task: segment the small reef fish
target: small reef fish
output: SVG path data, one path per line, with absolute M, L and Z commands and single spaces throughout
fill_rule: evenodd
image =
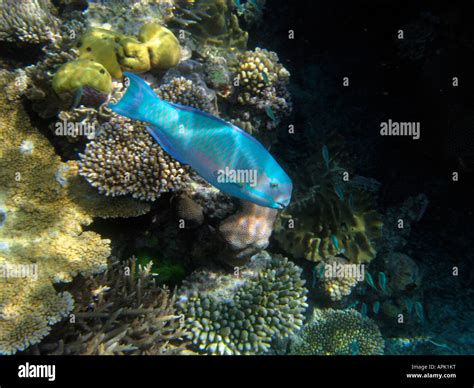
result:
M 362 303 L 361 310 L 360 309 L 360 314 L 364 317 L 366 317 L 367 316 L 368 308 L 366 303 Z
M 387 290 L 387 278 L 384 272 L 379 272 L 378 277 L 378 282 L 380 289 L 384 292 L 388 291 Z
M 351 355 L 355 356 L 360 354 L 360 349 L 359 342 L 356 340 L 354 340 L 350 345 Z
M 341 186 L 337 185 L 336 187 L 335 185 L 335 191 L 339 199 L 342 201 L 344 200 L 344 192 Z
M 422 304 L 419 302 L 415 302 L 414 306 L 415 308 L 416 315 L 417 315 L 421 323 L 424 323 L 425 319 L 424 310 Z
M 167 102 L 160 99 L 145 81 L 136 75 L 126 72 L 125 76 L 129 79 L 129 85 L 123 97 L 118 103 L 108 105 L 114 112 L 134 120 L 145 121 L 148 125 L 147 130 L 166 152 L 181 163 L 189 165 L 210 184 L 227 194 L 268 208 L 283 209 L 290 203 L 292 191 L 292 183 L 291 179 L 263 145 L 246 132 L 232 124 L 194 108 Z M 249 179 L 250 175 L 256 179 Z
M 265 111 L 269 118 L 273 121 L 277 121 L 277 119 L 273 110 L 270 106 L 266 105 L 265 107 Z
M 411 314 L 413 310 L 413 304 L 412 300 L 408 299 L 406 299 L 405 302 L 405 304 L 408 314 Z
M 267 73 L 264 71 L 261 72 L 262 76 L 263 79 L 266 84 L 269 84 L 269 79 Z
M 334 234 L 332 234 L 330 238 L 331 238 L 331 241 L 334 246 L 335 247 L 337 252 L 339 253 L 340 251 L 339 247 L 339 243 L 336 235 Z
M 322 149 L 322 153 L 323 159 L 325 163 L 327 169 L 329 169 L 329 151 L 327 146 L 325 145 L 323 145 Z
M 377 290 L 376 285 L 375 287 L 374 281 L 372 275 L 368 272 L 365 273 L 365 278 L 367 282 L 373 289 Z
M 381 302 L 377 301 L 373 304 L 373 311 L 376 316 L 379 313 L 380 309 L 380 303 Z

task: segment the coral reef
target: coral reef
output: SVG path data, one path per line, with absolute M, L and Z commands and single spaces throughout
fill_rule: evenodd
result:
M 59 94 L 66 92 L 74 92 L 87 86 L 95 89 L 104 93 L 110 93 L 112 88 L 112 78 L 105 68 L 101 64 L 85 59 L 80 59 L 67 63 L 58 70 L 54 76 L 52 82 L 52 86 L 55 92 Z
M 0 3 L 0 41 L 23 42 L 37 44 L 50 42 L 58 39 L 60 22 L 56 16 L 57 12 L 50 0 L 25 0 L 21 1 L 11 0 L 5 0 Z
M 18 96 L 9 95 L 8 100 L 3 90 L 14 91 L 13 87 L 5 87 L 15 82 L 15 74 L 4 71 L 0 73 L 1 92 L 0 97 L 0 133 L 3 141 L 0 147 L 0 180 L 1 184 L 0 203 L 4 215 L 0 235 L 0 265 L 8 270 L 7 276 L 0 279 L 0 354 L 12 354 L 40 341 L 50 331 L 50 326 L 69 313 L 73 306 L 71 295 L 67 292 L 59 293 L 54 288 L 54 283 L 69 282 L 78 274 L 88 275 L 103 271 L 106 266 L 106 260 L 110 253 L 109 240 L 104 240 L 95 232 L 82 230 L 82 226 L 89 225 L 95 216 L 118 216 L 121 210 L 126 209 L 127 215 L 143 214 L 148 210 L 146 206 L 136 205 L 134 201 L 102 202 L 87 185 L 71 185 L 74 166 L 62 163 L 46 139 L 32 126 Z M 37 277 L 8 276 L 9 273 L 18 274 L 17 268 L 37 268 Z
M 313 313 L 312 320 L 305 324 L 303 328 L 291 345 L 291 354 L 304 355 L 380 355 L 384 353 L 384 341 L 378 328 L 374 322 L 368 318 L 364 317 L 354 310 L 340 310 L 328 309 L 320 310 L 316 309 Z
M 276 209 L 267 208 L 245 201 L 241 201 L 241 209 L 235 214 L 225 219 L 219 226 L 219 230 L 220 236 L 226 241 L 227 249 L 218 257 L 223 261 L 232 266 L 240 266 L 246 263 L 255 254 L 267 248 L 275 220 L 278 213 Z
M 328 256 L 315 267 L 313 274 L 313 276 L 318 276 L 316 282 L 320 291 L 325 295 L 329 297 L 332 302 L 340 301 L 345 297 L 350 295 L 353 289 L 360 280 L 355 276 L 346 276 L 344 273 L 341 277 L 336 274 L 332 274 L 332 276 L 326 276 L 326 270 L 327 266 L 346 266 L 350 264 L 349 261 L 342 257 Z
M 312 261 L 319 261 L 326 257 L 342 254 L 352 263 L 368 263 L 376 257 L 376 250 L 374 242 L 382 233 L 382 225 L 381 216 L 373 207 L 373 194 L 351 187 L 350 181 L 346 182 L 342 179 L 345 173 L 350 174 L 336 163 L 335 159 L 330 159 L 329 156 L 321 157 L 321 153 L 317 153 L 312 158 L 316 161 L 309 166 L 313 180 L 309 188 L 305 186 L 302 178 L 300 185 L 295 190 L 293 202 L 276 224 L 274 236 L 284 250 L 295 257 L 302 258 Z
M 285 258 L 278 256 L 271 257 L 268 253 L 262 253 L 253 257 L 248 265 L 232 275 L 221 272 L 214 272 L 207 270 L 201 270 L 194 273 L 185 281 L 179 292 L 178 311 L 182 312 L 194 346 L 200 352 L 211 354 L 260 354 L 268 352 L 273 340 L 288 337 L 301 327 L 303 323 L 307 291 L 304 287 L 304 281 L 300 277 L 302 270 Z
M 180 319 L 175 310 L 175 295 L 166 288 L 158 287 L 150 270 L 150 265 L 143 267 L 137 264 L 137 260 L 133 258 L 124 262 L 112 261 L 105 273 L 84 280 L 75 285 L 76 291 L 74 293 L 76 304 L 71 316 L 74 320 L 65 323 L 58 327 L 39 345 L 32 348 L 30 354 L 96 355 L 170 355 L 191 353 L 185 349 L 186 342 L 184 338 L 186 331 L 180 324 Z
M 156 23 L 148 23 L 143 25 L 139 32 L 138 38 L 144 45 L 148 51 L 151 68 L 168 69 L 177 65 L 181 58 L 181 51 L 179 42 L 172 32 L 166 28 Z
M 89 142 L 84 153 L 80 155 L 80 168 L 79 173 L 86 178 L 88 182 L 102 193 L 109 196 L 115 196 L 130 195 L 134 198 L 149 201 L 154 201 L 164 192 L 177 190 L 184 185 L 187 178 L 186 168 L 166 154 L 146 130 L 144 126 L 137 122 L 133 122 L 123 117 L 115 115 L 110 119 L 108 126 L 93 141 Z
M 194 1 L 179 0 L 175 3 L 176 9 L 173 16 L 172 24 L 188 31 L 202 44 L 207 45 L 211 45 L 229 48 L 246 49 L 248 38 L 248 33 L 242 30 L 239 25 L 239 21 L 237 16 L 233 11 L 233 4 L 231 0 L 198 0 Z
M 211 113 L 215 112 L 215 107 L 212 100 L 214 96 L 208 94 L 206 90 L 198 85 L 194 82 L 183 77 L 175 77 L 168 82 L 161 85 L 155 91 L 160 98 L 170 102 L 193 107 Z

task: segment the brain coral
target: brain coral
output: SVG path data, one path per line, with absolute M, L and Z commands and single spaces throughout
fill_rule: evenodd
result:
M 84 154 L 80 155 L 80 174 L 86 178 L 89 183 L 103 193 L 109 196 L 115 196 L 130 195 L 141 200 L 154 201 L 164 192 L 177 190 L 184 184 L 187 178 L 186 169 L 168 155 L 149 134 L 143 125 L 137 122 L 133 122 L 123 117 L 114 114 L 108 124 L 98 136 L 87 145 Z
M 248 265 L 232 275 L 221 272 L 212 272 L 204 270 L 193 273 L 184 283 L 179 293 L 178 310 L 182 312 L 186 326 L 191 333 L 192 342 L 197 350 L 204 353 L 225 355 L 236 354 L 260 354 L 268 352 L 273 340 L 287 337 L 299 329 L 303 323 L 307 291 L 300 276 L 303 271 L 287 259 L 279 256 L 272 257 L 267 253 L 262 253 L 253 257 Z
M 329 309 L 321 310 L 315 309 L 311 321 L 306 324 L 291 345 L 291 354 L 306 355 L 382 355 L 384 351 L 384 341 L 378 328 L 374 322 L 368 318 L 364 317 L 355 310 L 339 310 Z
M 109 240 L 104 240 L 95 232 L 82 230 L 82 226 L 90 224 L 93 216 L 118 216 L 125 208 L 129 215 L 143 214 L 148 210 L 146 206 L 123 200 L 104 203 L 84 181 L 77 185 L 72 183 L 76 178 L 74 164 L 62 163 L 47 140 L 32 126 L 19 98 L 15 99 L 10 94 L 8 102 L 3 91 L 15 83 L 15 76 L 3 70 L 0 74 L 0 136 L 2 140 L 0 147 L 0 206 L 3 215 L 0 230 L 0 354 L 12 354 L 40 341 L 49 331 L 51 326 L 71 311 L 73 304 L 71 295 L 66 292 L 58 293 L 54 287 L 54 283 L 71 281 L 77 274 L 89 275 L 106 269 L 106 260 L 110 253 Z M 30 272 L 20 272 L 29 268 Z

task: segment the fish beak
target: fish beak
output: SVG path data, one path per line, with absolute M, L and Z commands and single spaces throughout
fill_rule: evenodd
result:
M 276 205 L 277 203 L 277 208 L 280 210 L 285 208 L 287 206 L 281 202 L 277 202 Z

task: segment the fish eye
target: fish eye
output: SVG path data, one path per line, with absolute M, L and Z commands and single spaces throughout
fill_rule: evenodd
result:
M 272 183 L 271 181 L 270 186 L 270 187 L 274 189 L 278 187 L 278 183 Z

